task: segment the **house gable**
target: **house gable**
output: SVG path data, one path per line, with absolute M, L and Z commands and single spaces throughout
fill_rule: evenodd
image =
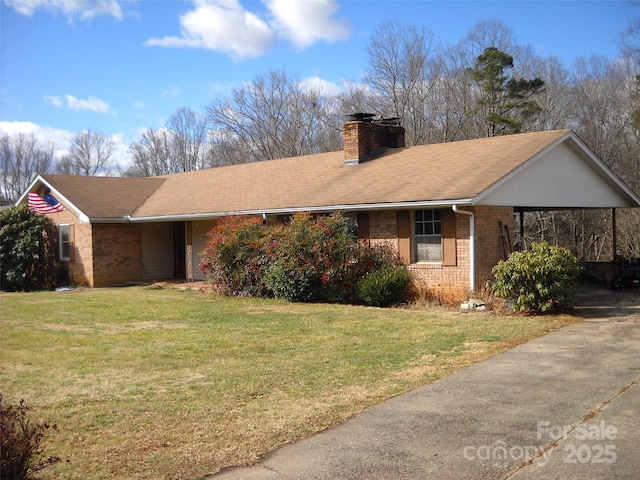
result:
M 581 144 L 574 134 L 569 134 L 560 141 L 552 145 L 506 176 L 476 197 L 472 203 L 476 205 L 511 206 L 531 208 L 620 208 L 638 205 L 638 197 L 621 182 L 600 160 Z

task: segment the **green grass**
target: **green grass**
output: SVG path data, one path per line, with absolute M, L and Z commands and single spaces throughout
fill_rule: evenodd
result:
M 22 397 L 31 408 L 32 416 L 58 425 L 58 431 L 47 434 L 44 453 L 62 457 L 64 461 L 40 472 L 41 478 L 197 478 L 227 466 L 253 462 L 276 446 L 331 426 L 372 405 L 426 383 L 569 321 L 569 317 L 498 316 L 486 313 L 465 314 L 441 308 L 380 309 L 349 306 L 292 304 L 277 300 L 227 298 L 200 291 L 134 287 L 117 289 L 88 289 L 71 292 L 44 292 L 0 295 L 0 387 L 6 403 L 17 403 Z

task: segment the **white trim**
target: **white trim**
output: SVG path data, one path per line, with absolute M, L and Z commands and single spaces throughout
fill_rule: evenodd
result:
M 470 233 L 469 237 L 470 241 L 470 291 L 472 295 L 475 291 L 475 217 L 474 213 L 469 211 L 463 210 L 459 210 L 457 205 L 452 205 L 452 209 L 454 213 L 461 214 L 469 216 L 470 228 Z
M 71 252 L 72 244 L 70 223 L 63 223 L 58 225 L 58 243 L 59 241 L 58 250 L 58 254 L 60 261 L 70 262 L 71 258 Z M 62 227 L 67 227 L 67 233 L 68 239 L 67 243 L 69 251 L 69 255 L 65 257 L 63 254 L 63 247 L 64 243 L 62 240 Z
M 20 198 L 16 201 L 15 206 L 17 206 L 22 203 L 38 182 L 46 186 L 49 190 L 54 192 L 57 200 L 63 203 L 72 210 L 73 210 L 81 223 L 90 223 L 91 221 L 87 215 L 85 214 L 71 202 L 60 192 L 56 189 L 50 184 L 39 174 L 32 182 Z
M 250 210 L 245 210 L 203 213 L 161 216 L 139 217 L 134 217 L 130 215 L 123 218 L 124 221 L 137 222 L 194 220 L 229 216 L 252 215 L 260 216 L 265 215 L 291 214 L 301 212 L 359 211 L 386 210 L 432 208 L 445 207 L 449 207 L 454 204 L 461 205 L 472 205 L 472 199 L 459 199 L 455 200 L 433 201 L 402 202 L 367 204 L 343 205 L 312 206 L 288 208 Z M 92 219 L 92 222 L 99 220 L 106 222 L 113 222 L 118 219 Z

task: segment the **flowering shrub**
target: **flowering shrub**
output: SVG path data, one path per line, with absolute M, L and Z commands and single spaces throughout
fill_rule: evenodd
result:
M 268 245 L 268 231 L 263 227 L 260 218 L 236 217 L 228 217 L 221 220 L 209 233 L 209 239 L 200 254 L 201 258 L 200 267 L 205 277 L 215 287 L 218 292 L 226 295 L 243 296 L 261 296 L 267 294 L 262 280 L 264 269 L 268 261 L 267 249 Z
M 543 243 L 537 243 L 532 245 L 530 250 L 512 253 L 507 260 L 501 262 L 493 268 L 492 272 L 495 276 L 496 280 L 492 287 L 493 292 L 498 296 L 504 298 L 513 298 L 515 311 L 544 312 L 572 307 L 574 303 L 572 295 L 577 285 L 579 275 L 581 268 L 575 256 L 568 250 L 564 248 L 551 246 Z
M 235 295 L 274 296 L 292 301 L 313 302 L 360 303 L 357 286 L 361 278 L 385 266 L 402 266 L 402 261 L 395 249 L 386 245 L 370 246 L 358 240 L 356 222 L 338 213 L 323 217 L 314 217 L 307 213 L 300 213 L 293 216 L 288 224 L 268 228 L 261 225 L 259 219 L 227 219 L 211 230 L 209 240 L 202 253 L 201 268 L 206 278 L 212 282 L 221 293 Z
M 275 235 L 272 262 L 267 272 L 266 283 L 275 296 L 285 298 L 291 301 L 310 301 L 333 302 L 341 300 L 342 279 L 358 245 L 355 222 L 337 213 L 329 216 L 315 219 L 307 213 L 300 213 L 293 216 L 289 224 L 278 229 Z

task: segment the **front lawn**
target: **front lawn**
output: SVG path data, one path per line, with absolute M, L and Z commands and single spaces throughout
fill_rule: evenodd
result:
M 374 404 L 427 383 L 509 347 L 574 320 L 565 316 L 498 316 L 487 313 L 465 313 L 439 308 L 382 309 L 339 305 L 293 304 L 278 300 L 221 297 L 208 292 L 134 287 L 115 289 L 82 289 L 70 292 L 43 292 L 0 295 L 0 389 L 5 403 L 17 403 L 22 397 L 31 408 L 30 416 L 57 424 L 59 430 L 47 433 L 44 444 L 46 455 L 59 455 L 63 461 L 38 473 L 41 478 L 101 479 L 105 478 L 194 479 L 231 465 L 251 463 L 279 445 L 329 427 Z

